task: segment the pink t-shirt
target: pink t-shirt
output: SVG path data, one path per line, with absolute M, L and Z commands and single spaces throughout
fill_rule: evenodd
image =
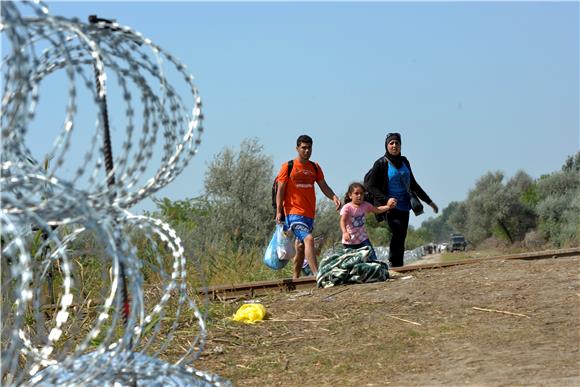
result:
M 353 245 L 361 243 L 368 239 L 368 235 L 365 226 L 365 215 L 369 212 L 371 212 L 373 206 L 364 200 L 358 207 L 351 202 L 344 205 L 340 211 L 340 215 L 347 215 L 346 227 L 347 231 L 350 235 L 350 241 L 341 240 L 343 244 L 351 244 Z

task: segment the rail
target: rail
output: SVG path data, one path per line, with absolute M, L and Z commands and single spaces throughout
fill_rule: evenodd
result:
M 224 301 L 249 297 L 254 297 L 282 291 L 294 291 L 294 290 L 311 288 L 316 286 L 316 278 L 311 276 L 295 279 L 284 279 L 270 280 L 228 285 L 221 285 L 208 287 L 207 289 L 199 292 L 201 295 L 207 293 L 211 300 L 215 300 Z M 574 256 L 580 256 L 580 248 L 571 248 L 567 249 L 549 250 L 538 252 L 531 252 L 496 256 L 466 259 L 448 262 L 442 262 L 426 264 L 417 264 L 388 269 L 400 273 L 420 270 L 425 270 L 443 268 L 453 266 L 470 264 L 498 260 L 510 260 L 514 259 L 529 260 L 560 258 Z

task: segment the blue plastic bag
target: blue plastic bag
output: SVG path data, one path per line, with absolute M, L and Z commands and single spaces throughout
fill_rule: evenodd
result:
M 288 262 L 295 256 L 294 239 L 292 235 L 289 236 L 284 232 L 282 224 L 277 224 L 271 240 L 264 254 L 263 261 L 268 267 L 274 270 L 279 270 L 285 267 Z

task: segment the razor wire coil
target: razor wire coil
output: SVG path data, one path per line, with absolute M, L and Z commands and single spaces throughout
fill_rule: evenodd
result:
M 3 385 L 132 385 L 137 382 L 149 385 L 230 385 L 224 378 L 193 368 L 192 362 L 199 357 L 205 342 L 205 317 L 188 286 L 188 269 L 181 240 L 167 223 L 149 216 L 131 214 L 129 209 L 173 181 L 186 167 L 199 148 L 203 131 L 202 103 L 197 89 L 185 65 L 139 32 L 113 21 L 95 19 L 89 23 L 52 15 L 42 1 L 7 2 L 2 3 L 0 30 L 8 47 L 0 65 L 3 78 L 1 110 L 2 153 L 0 163 L 2 247 L 2 357 L 1 376 Z M 34 126 L 44 93 L 43 82 L 55 74 L 64 74 L 66 95 L 65 112 L 45 152 L 39 153 L 28 139 L 38 131 Z M 115 152 L 107 151 L 108 123 L 107 96 L 111 90 L 117 90 L 122 106 L 122 130 L 118 126 L 114 138 L 123 138 Z M 192 333 L 190 345 L 173 364 L 158 358 L 167 351 L 184 320 Z M 81 118 L 94 113 L 94 130 L 88 134 Z M 101 284 L 97 295 L 86 295 L 85 283 Z M 134 237 L 137 233 L 147 243 L 147 260 Z M 146 274 L 153 272 L 160 281 L 155 288 L 147 281 Z M 168 68 L 182 80 L 177 86 L 167 77 Z M 93 101 L 88 105 L 80 100 L 81 91 Z M 81 147 L 76 139 L 78 132 L 85 141 Z M 45 304 L 47 292 L 52 300 L 50 306 Z

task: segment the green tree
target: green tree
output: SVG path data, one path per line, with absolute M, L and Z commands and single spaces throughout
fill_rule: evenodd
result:
M 504 176 L 502 172 L 490 172 L 481 177 L 476 183 L 474 188 L 469 193 L 465 205 L 465 223 L 461 225 L 463 214 L 457 213 L 452 218 L 458 229 L 464 228 L 466 236 L 476 244 L 493 235 L 511 243 L 523 239 L 527 231 L 535 226 L 535 216 L 531 208 L 523 200 L 533 183 L 532 179 L 524 172 L 520 171 L 504 185 L 503 182 Z
M 573 160 L 569 157 L 560 172 L 555 172 L 549 175 L 543 176 L 536 182 L 536 188 L 538 200 L 535 210 L 538 216 L 539 230 L 542 235 L 556 246 L 572 246 L 580 244 L 580 170 L 578 161 L 580 153 L 579 151 Z
M 269 239 L 274 223 L 274 216 L 271 204 L 271 189 L 273 178 L 273 163 L 272 158 L 263 154 L 263 147 L 256 138 L 243 140 L 238 152 L 229 148 L 225 148 L 217 154 L 209 165 L 204 180 L 206 196 L 211 208 L 211 217 L 205 226 L 212 234 L 227 238 L 233 242 L 235 247 L 244 249 L 259 244 L 263 244 Z
M 371 243 L 375 246 L 387 246 L 389 245 L 392 233 L 391 232 L 386 221 L 378 222 L 374 214 L 367 214 L 365 221 L 365 225 L 367 229 Z
M 529 202 L 529 194 L 534 184 L 534 180 L 529 175 L 523 171 L 519 171 L 505 184 L 505 191 L 508 201 L 508 216 L 504 217 L 503 224 L 513 241 L 523 241 L 527 232 L 535 228 L 537 224 L 537 217 L 533 207 Z
M 453 232 L 458 232 L 464 234 L 470 241 L 474 241 L 473 240 L 472 234 L 469 229 L 467 215 L 468 217 L 468 209 L 465 201 L 460 202 L 453 202 L 455 205 L 450 212 L 448 222 L 453 230 Z M 449 234 L 446 239 L 449 240 Z
M 580 244 L 580 151 L 567 158 L 561 170 L 541 177 L 536 181 L 523 171 L 519 171 L 503 185 L 504 175 L 500 172 L 490 172 L 479 178 L 465 201 L 451 203 L 444 209 L 439 217 L 423 222 L 422 226 L 438 241 L 445 240 L 450 232 L 462 232 L 468 239 L 476 244 L 493 235 L 511 242 L 522 241 L 531 230 L 538 230 L 544 239 L 550 241 L 556 246 L 574 246 Z
M 434 218 L 422 222 L 421 227 L 425 229 L 430 237 L 431 241 L 440 243 L 445 242 L 449 240 L 449 236 L 455 231 L 454 227 L 450 224 L 450 218 L 457 209 L 459 202 L 452 202 L 442 210 L 440 215 Z
M 432 241 L 432 236 L 426 228 L 421 227 L 417 229 L 410 225 L 408 229 L 407 236 L 405 242 L 405 250 L 412 250 L 419 247 L 427 244 Z
M 205 206 L 201 198 L 172 201 L 166 197 L 161 199 L 157 198 L 153 198 L 153 201 L 156 205 L 158 210 L 156 215 L 159 216 L 174 227 L 181 225 L 186 227 L 192 229 L 197 225 L 202 224 L 202 220 L 208 214 L 208 210 L 203 210 Z
M 325 246 L 330 247 L 336 243 L 340 243 L 342 235 L 340 229 L 339 221 L 340 217 L 338 212 L 336 210 L 333 202 L 324 197 L 317 204 L 316 217 L 315 221 L 314 234 L 316 237 L 320 236 L 324 238 L 325 242 Z
M 199 271 L 209 284 L 232 283 L 291 276 L 291 268 L 275 271 L 268 268 L 262 263 L 262 257 L 271 237 L 274 226 L 274 214 L 271 204 L 271 189 L 273 178 L 273 166 L 271 158 L 263 155 L 263 148 L 256 139 L 246 139 L 240 145 L 239 150 L 225 148 L 216 155 L 208 166 L 204 182 L 205 193 L 198 198 L 174 201 L 164 198 L 155 200 L 158 209 L 153 215 L 160 217 L 171 224 L 182 241 L 190 270 Z M 141 248 L 146 250 L 147 244 L 145 240 Z
M 579 151 L 574 155 L 576 156 L 569 156 L 562 167 L 562 171 L 565 172 L 574 172 L 572 171 L 580 172 L 580 151 Z

